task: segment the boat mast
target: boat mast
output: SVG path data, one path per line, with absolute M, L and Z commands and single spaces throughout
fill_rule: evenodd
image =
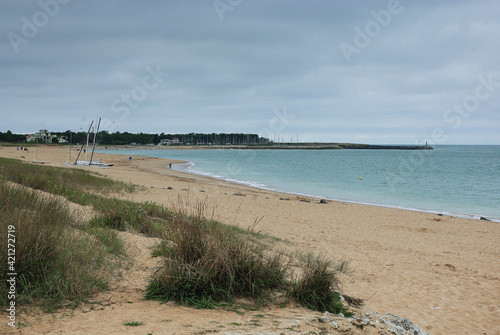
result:
M 96 143 L 96 139 L 97 133 L 99 130 L 99 129 L 101 118 L 99 117 L 98 125 L 97 126 L 96 130 L 94 134 L 93 145 L 92 152 L 89 164 L 90 165 L 92 164 L 92 160 L 95 148 Z
M 85 162 L 87 159 L 88 148 L 89 140 L 89 136 L 92 126 L 92 125 L 94 121 L 92 121 L 88 131 L 87 134 L 86 146 L 85 153 Z
M 72 137 L 72 133 L 70 130 L 70 137 L 69 152 L 69 157 L 68 164 L 70 164 L 71 158 L 71 153 Z
M 82 144 L 82 145 L 75 161 L 74 165 L 77 165 L 77 162 L 83 148 L 84 144 Z M 88 140 L 90 131 L 92 127 L 94 121 L 92 121 L 89 127 L 87 137 L 87 147 L 88 145 Z

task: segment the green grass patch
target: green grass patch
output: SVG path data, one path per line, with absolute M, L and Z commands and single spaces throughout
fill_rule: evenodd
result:
M 173 212 L 152 202 L 137 203 L 104 196 L 111 192 L 134 192 L 134 186 L 128 183 L 119 182 L 100 176 L 96 172 L 80 169 L 73 169 L 34 165 L 11 159 L 0 158 L 0 180 L 11 181 L 31 188 L 66 197 L 70 201 L 85 206 L 91 206 L 100 213 L 99 217 L 93 220 L 92 225 L 96 227 L 106 227 L 118 230 L 132 229 L 148 236 L 156 237 L 163 234 L 165 227 L 163 220 L 171 217 Z
M 90 296 L 107 287 L 110 265 L 107 255 L 106 245 L 75 228 L 78 220 L 69 212 L 67 208 L 54 198 L 41 196 L 35 191 L 9 185 L 0 181 L 0 228 L 2 232 L 13 231 L 12 235 L 15 239 L 15 258 L 14 269 L 17 274 L 17 291 L 16 302 L 21 303 L 39 302 L 41 306 L 49 310 L 67 303 L 74 305 L 86 300 Z M 6 274 L 13 271 L 9 267 L 7 253 L 1 252 L 0 257 L 0 266 L 1 270 L 0 279 L 4 283 L 7 279 Z M 0 289 L 0 305 L 8 304 L 5 284 Z M 0 239 L 0 250 L 8 250 L 8 238 Z
M 25 147 L 36 147 L 37 145 L 36 143 L 32 143 L 22 142 L 24 143 L 18 142 L 0 142 L 0 146 L 5 147 L 20 147 L 22 144 L 23 148 Z
M 96 226 L 112 228 L 120 231 L 124 231 L 129 229 L 146 235 L 152 237 L 158 237 L 163 236 L 168 229 L 166 219 L 159 217 L 154 217 L 149 214 L 150 209 L 148 203 L 137 203 L 129 201 L 99 197 L 98 201 L 92 202 L 93 207 L 100 213 L 99 216 L 92 220 L 92 224 Z M 164 214 L 165 217 L 170 216 L 165 209 Z
M 132 321 L 127 321 L 123 324 L 126 326 L 135 327 L 145 324 L 143 322 L 131 320 Z
M 129 183 L 114 181 L 108 178 L 103 177 L 92 171 L 74 168 L 75 169 L 30 164 L 18 160 L 5 158 L 0 158 L 0 174 L 4 180 L 6 180 L 21 184 L 25 186 L 55 194 L 77 198 L 77 196 L 90 191 L 106 194 L 112 192 L 134 192 L 134 186 Z
M 112 254 L 118 256 L 126 256 L 125 243 L 118 236 L 117 231 L 103 227 L 95 226 L 91 223 L 90 223 L 83 227 L 83 231 L 88 233 L 101 242 L 106 249 L 107 253 Z

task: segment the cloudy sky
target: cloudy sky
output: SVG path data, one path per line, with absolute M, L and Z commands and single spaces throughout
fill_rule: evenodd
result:
M 325 1 L 194 0 L 172 1 L 65 0 L 9 1 L 0 1 L 0 132 L 31 133 L 39 129 L 58 131 L 86 129 L 97 114 L 103 118 L 101 128 L 108 131 L 161 133 L 200 132 L 248 132 L 288 141 L 327 141 L 381 144 L 430 142 L 440 144 L 500 144 L 500 2 L 496 0 L 444 1 L 405 0 Z

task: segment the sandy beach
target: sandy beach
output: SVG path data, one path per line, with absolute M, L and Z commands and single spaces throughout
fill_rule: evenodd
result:
M 345 294 L 366 300 L 363 309 L 383 313 L 390 313 L 409 319 L 426 331 L 435 334 L 500 334 L 500 223 L 445 216 L 420 212 L 340 202 L 319 203 L 319 199 L 309 198 L 258 189 L 167 169 L 169 163 L 179 162 L 156 158 L 102 154 L 98 153 L 96 158 L 115 165 L 110 168 L 92 170 L 110 178 L 144 186 L 141 190 L 121 197 L 138 202 L 151 201 L 167 206 L 176 206 L 181 201 L 188 207 L 200 201 L 207 202 L 206 214 L 226 223 L 248 228 L 258 221 L 257 230 L 286 240 L 300 250 L 313 250 L 334 260 L 343 259 L 348 261 L 351 271 L 350 275 L 342 277 Z M 223 311 L 196 310 L 142 299 L 144 283 L 134 279 L 146 277 L 157 261 L 148 257 L 142 264 L 134 265 L 130 277 L 125 277 L 119 289 L 106 294 L 101 300 L 115 302 L 96 310 L 84 305 L 73 312 L 63 311 L 54 315 L 30 314 L 23 316 L 30 326 L 18 332 L 23 334 L 98 333 L 157 334 L 194 333 L 199 325 L 243 323 L 245 316 Z M 39 160 L 50 161 L 49 165 L 61 167 L 68 159 L 68 147 L 41 146 L 37 154 Z M 0 156 L 30 161 L 35 159 L 35 148 L 30 146 L 29 151 L 19 151 L 14 147 L 2 147 Z M 148 246 L 154 244 L 153 240 L 123 232 L 123 237 L 132 245 Z M 308 313 L 305 309 L 293 308 L 280 309 L 275 307 L 263 313 L 277 315 Z M 134 318 L 145 322 L 144 328 L 137 329 L 124 328 L 123 322 Z M 142 253 L 141 248 L 130 248 Z

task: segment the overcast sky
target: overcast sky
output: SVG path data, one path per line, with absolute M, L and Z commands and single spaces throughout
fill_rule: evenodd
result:
M 102 116 L 102 130 L 139 133 L 236 132 L 256 133 L 279 140 L 354 142 L 377 144 L 411 144 L 426 141 L 437 144 L 500 144 L 500 1 L 442 1 L 405 0 L 397 1 L 263 1 L 249 0 L 117 1 L 61 0 L 13 1 L 1 0 L 0 5 L 0 132 L 10 130 L 16 133 L 32 133 L 40 129 L 58 131 L 87 129 L 91 120 Z

